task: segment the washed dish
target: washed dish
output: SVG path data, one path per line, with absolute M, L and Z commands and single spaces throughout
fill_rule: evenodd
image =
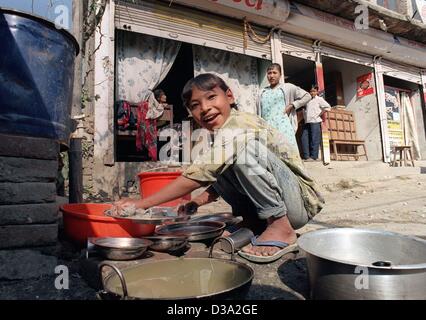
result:
M 103 238 L 93 238 L 89 241 L 93 244 L 95 250 L 107 259 L 110 260 L 130 260 L 135 259 L 141 257 L 152 243 L 151 241 L 145 239 L 133 238 L 122 238 L 107 237 Z
M 240 217 L 236 217 L 231 213 L 217 213 L 215 214 L 202 214 L 191 216 L 191 217 L 190 221 L 195 222 L 214 221 L 218 222 L 222 222 L 229 226 L 235 225 L 243 221 L 243 218 L 239 216 Z
M 117 212 L 112 209 L 105 211 L 105 215 L 119 219 L 131 221 L 135 223 L 142 224 L 148 224 L 159 225 L 163 224 L 167 222 L 178 222 L 187 220 L 190 218 L 187 216 L 179 216 L 175 210 L 175 208 L 169 207 L 155 207 L 147 209 L 137 209 L 133 206 L 129 207 L 123 207 L 124 212 L 117 216 Z
M 145 237 L 143 238 L 152 242 L 152 243 L 149 247 L 149 249 L 154 251 L 161 252 L 174 252 L 180 250 L 184 248 L 188 245 L 188 241 L 186 236 L 172 236 L 156 235 L 158 236 L 153 236 Z
M 186 236 L 189 241 L 197 241 L 210 239 L 218 237 L 222 234 L 226 226 L 226 224 L 222 222 L 214 221 L 195 222 L 187 221 L 189 222 L 175 223 L 158 227 L 155 233 L 159 235 L 176 236 Z

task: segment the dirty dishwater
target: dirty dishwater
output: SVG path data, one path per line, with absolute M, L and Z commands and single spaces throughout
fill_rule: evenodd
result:
M 237 293 L 245 295 L 251 283 L 254 272 L 251 268 L 241 263 L 227 260 L 208 258 L 183 258 L 185 259 L 166 260 L 147 263 L 121 271 L 124 282 L 125 289 L 123 291 L 123 284 L 117 271 L 108 276 L 104 281 L 104 287 L 103 298 L 111 298 L 111 293 L 116 298 L 139 299 L 181 299 L 204 298 L 216 296 L 231 293 L 233 298 Z

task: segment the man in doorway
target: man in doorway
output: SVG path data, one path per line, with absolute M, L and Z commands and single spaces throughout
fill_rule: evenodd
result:
M 331 109 L 330 104 L 325 101 L 322 97 L 318 96 L 318 86 L 314 85 L 311 89 L 310 92 L 312 99 L 308 102 L 304 111 L 304 117 L 305 123 L 303 128 L 302 139 L 302 143 L 303 159 L 306 161 L 317 161 L 318 159 L 320 142 L 321 140 L 321 124 L 322 120 L 321 116 L 327 111 Z

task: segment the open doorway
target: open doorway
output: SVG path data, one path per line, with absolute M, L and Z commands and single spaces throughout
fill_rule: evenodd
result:
M 413 156 L 419 160 L 426 154 L 426 141 L 425 126 L 424 109 L 422 101 L 422 93 L 420 85 L 418 84 L 384 75 L 386 111 L 387 122 L 390 146 L 397 145 L 411 145 L 413 149 Z
M 312 86 L 316 84 L 315 66 L 315 62 L 308 60 L 287 55 L 283 55 L 283 64 L 285 79 L 285 83 L 291 83 L 309 92 Z M 296 134 L 296 138 L 298 145 L 299 151 L 302 158 L 302 140 L 301 140 L 303 129 L 304 122 L 303 111 L 303 107 L 297 111 L 298 123 L 298 128 Z
M 188 80 L 194 77 L 193 55 L 192 50 L 192 44 L 182 43 L 179 52 L 171 69 L 164 80 L 156 87 L 164 90 L 167 96 L 167 102 L 173 106 L 173 122 L 177 125 L 188 118 L 188 113 L 182 104 L 181 95 L 183 89 Z
M 167 97 L 167 103 L 172 107 L 164 113 L 168 112 L 166 117 L 162 117 L 157 120 L 157 126 L 158 134 L 163 130 L 169 128 L 171 124 L 177 132 L 181 132 L 182 122 L 188 119 L 188 113 L 182 104 L 181 97 L 181 93 L 187 81 L 194 77 L 194 73 L 192 47 L 190 44 L 182 43 L 173 65 L 165 78 L 155 89 L 162 89 Z M 152 161 L 145 147 L 138 151 L 136 147 L 136 130 L 131 131 L 121 132 L 117 133 L 116 146 L 116 157 L 117 161 L 130 162 Z M 157 158 L 158 160 L 162 147 L 169 143 L 171 138 L 169 137 L 167 141 L 160 141 L 157 137 Z M 131 105 L 133 115 L 137 115 L 137 105 Z M 167 118 L 167 121 L 161 120 Z M 171 117 L 172 121 L 169 121 Z
M 349 140 L 357 140 L 363 142 L 370 160 L 382 160 L 383 156 L 377 96 L 377 92 L 374 82 L 374 69 L 369 66 L 324 56 L 322 60 L 324 73 L 325 89 L 325 98 L 335 111 L 339 113 L 343 120 L 339 122 L 336 120 L 336 128 L 330 128 L 331 139 L 334 134 L 339 136 L 334 139 L 347 139 L 348 144 L 337 145 L 337 150 L 335 153 L 332 145 L 332 160 L 358 160 L 358 151 L 363 151 L 361 145 L 351 145 Z M 370 87 L 361 90 L 362 83 L 367 83 Z M 346 124 L 344 118 L 348 120 Z

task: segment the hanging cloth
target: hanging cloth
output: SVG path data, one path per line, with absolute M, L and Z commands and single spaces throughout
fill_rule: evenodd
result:
M 157 119 L 146 119 L 146 116 L 149 109 L 149 101 L 144 101 L 139 103 L 137 109 L 137 124 L 136 147 L 137 151 L 141 151 L 144 147 L 148 150 L 148 154 L 152 161 L 157 161 Z

